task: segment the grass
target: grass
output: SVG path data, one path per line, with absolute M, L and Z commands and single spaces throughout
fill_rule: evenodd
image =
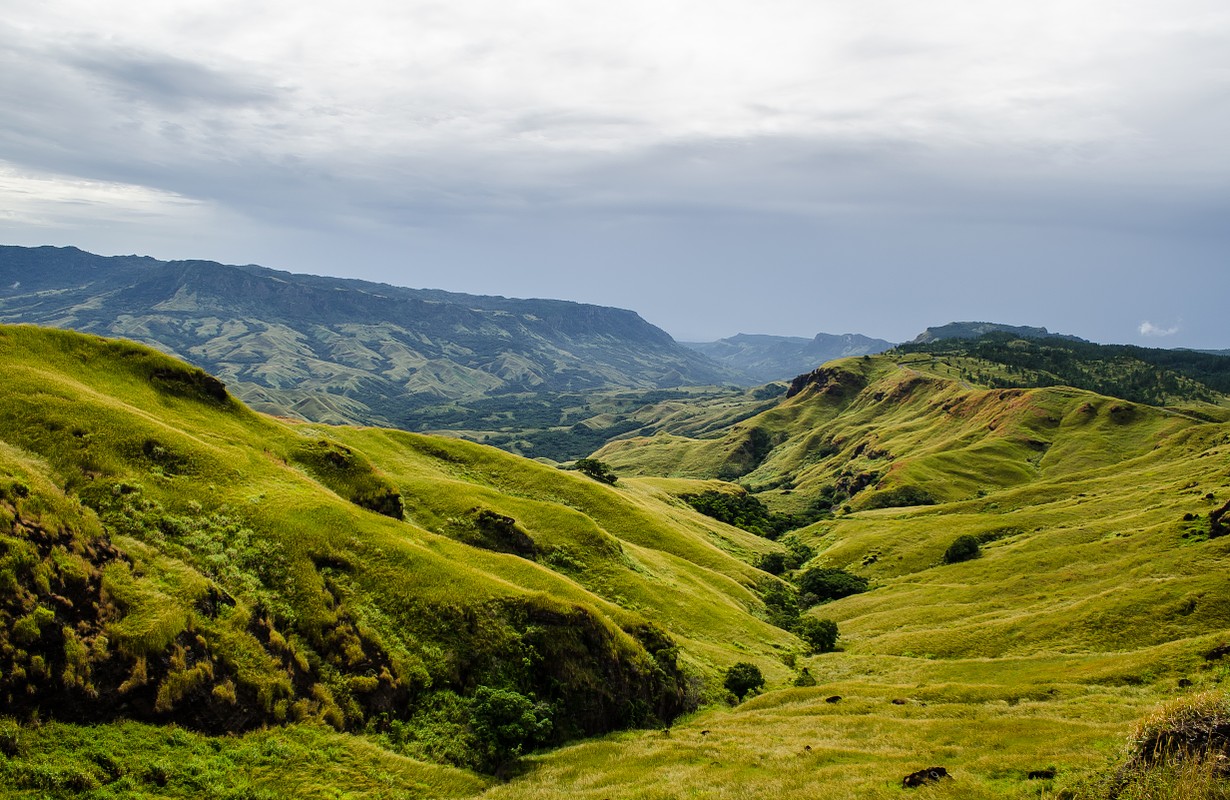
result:
M 1230 427 L 1066 388 L 985 391 L 922 368 L 875 358 L 841 362 L 817 385 L 711 439 L 656 436 L 601 453 L 626 465 L 615 487 L 470 442 L 394 431 L 291 423 L 260 416 L 223 396 L 189 367 L 137 346 L 24 327 L 1 327 L 6 389 L 0 396 L 0 689 L 15 720 L 0 721 L 0 773 L 9 796 L 300 796 L 681 797 L 899 797 L 904 774 L 943 764 L 954 779 L 914 791 L 915 797 L 1106 797 L 1106 782 L 1127 759 L 1134 723 L 1189 692 L 1224 691 L 1229 673 L 1228 539 L 1209 539 L 1204 519 L 1230 495 Z M 930 506 L 867 508 L 856 491 L 845 509 L 793 534 L 814 550 L 813 564 L 843 567 L 869 580 L 872 589 L 807 611 L 839 623 L 839 652 L 808 656 L 796 638 L 769 624 L 760 592 L 775 579 L 750 564 L 783 546 L 695 513 L 678 495 L 731 488 L 721 470 L 756 461 L 743 478 L 780 509 L 805 506 L 824 485 L 876 471 L 866 493 L 920 485 L 940 501 Z M 563 746 L 527 757 L 507 784 L 405 754 L 467 764 L 468 700 L 479 685 L 514 691 L 551 706 Z M 1130 787 L 1137 797 L 1171 797 L 1204 779 L 1203 797 L 1219 797 L 1225 782 L 1199 764 L 1161 764 Z M 768 679 L 764 694 L 727 707 L 719 675 L 734 661 L 754 661 Z M 475 535 L 480 517 L 503 520 L 532 546 L 514 555 Z M 945 565 L 943 552 L 962 533 L 980 540 L 979 558 Z M 360 502 L 372 494 L 401 499 L 400 516 Z M 629 476 L 659 468 L 675 456 L 674 477 Z M 665 728 L 662 716 L 700 705 Z M 805 667 L 818 685 L 792 686 Z

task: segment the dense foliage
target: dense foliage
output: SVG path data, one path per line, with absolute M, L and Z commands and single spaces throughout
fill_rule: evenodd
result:
M 764 686 L 765 680 L 760 670 L 756 665 L 749 662 L 737 662 L 726 671 L 724 681 L 725 688 L 733 694 L 741 701 L 750 693 L 758 690 Z
M 798 575 L 796 581 L 804 596 L 810 595 L 815 600 L 812 604 L 834 600 L 867 591 L 870 585 L 866 579 L 840 568 L 823 566 L 814 566 L 806 569 Z
M 830 652 L 835 649 L 839 633 L 837 623 L 830 619 L 823 619 L 809 616 L 801 619 L 795 629 L 795 633 L 808 644 L 813 653 L 823 653 Z

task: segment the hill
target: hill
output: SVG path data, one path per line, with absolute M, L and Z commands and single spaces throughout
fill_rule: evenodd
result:
M 207 373 L 136 344 L 25 326 L 0 326 L 0 358 L 6 377 L 0 403 L 0 684 L 5 714 L 75 722 L 170 722 L 215 735 L 295 722 L 384 734 L 392 751 L 483 770 L 499 769 L 513 750 L 634 725 L 665 723 L 711 694 L 720 668 L 750 656 L 784 675 L 775 653 L 796 647 L 793 636 L 764 622 L 760 586 L 774 580 L 745 562 L 779 546 L 701 517 L 654 488 L 631 481 L 616 488 L 479 445 L 382 429 L 330 428 L 275 420 L 249 411 Z M 510 708 L 537 721 L 517 740 L 483 732 Z M 693 606 L 697 592 L 708 598 L 702 613 Z
M 747 376 L 748 383 L 761 384 L 788 379 L 813 369 L 828 361 L 846 357 L 879 353 L 892 347 L 893 343 L 856 334 L 838 335 L 819 333 L 813 339 L 765 335 L 742 334 L 708 343 L 682 343 L 686 346 L 704 354 L 716 362 Z
M 926 344 L 946 339 L 978 339 L 990 334 L 1006 334 L 1015 338 L 1024 339 L 1054 338 L 1081 342 L 1086 340 L 1071 335 L 1051 333 L 1045 327 L 1015 326 L 997 323 L 981 322 L 954 322 L 946 325 L 929 327 L 915 338 L 910 344 Z
M 0 321 L 33 323 L 137 340 L 188 360 L 224 380 L 241 399 L 260 410 L 322 422 L 349 422 L 421 429 L 449 414 L 458 427 L 475 427 L 487 410 L 470 411 L 466 404 L 489 402 L 512 408 L 525 398 L 614 389 L 644 390 L 728 382 L 739 376 L 685 347 L 631 311 L 555 300 L 524 300 L 467 295 L 281 272 L 255 266 L 231 266 L 202 261 L 163 262 L 143 257 L 99 257 L 74 248 L 0 248 Z
M 137 345 L 24 327 L 0 328 L 6 383 L 0 395 L 0 580 L 6 589 L 1 642 L 0 794 L 130 796 L 396 796 L 521 798 L 606 797 L 890 798 L 903 796 L 902 776 L 941 764 L 952 777 L 917 796 L 979 798 L 1216 797 L 1181 788 L 1148 795 L 1123 766 L 1135 722 L 1181 716 L 1223 694 L 1230 676 L 1230 535 L 1230 424 L 1180 409 L 1149 406 L 1070 387 L 988 388 L 960 376 L 968 364 L 913 352 L 831 362 L 796 382 L 788 395 L 715 399 L 690 414 L 679 399 L 672 432 L 613 444 L 598 454 L 620 474 L 614 487 L 467 442 L 400 432 L 280 421 L 249 412 L 207 374 Z M 746 496 L 746 487 L 713 479 L 727 469 L 774 512 L 813 520 L 774 541 L 695 513 L 695 495 Z M 835 621 L 840 633 L 834 652 L 815 652 L 777 625 L 792 619 Z M 766 688 L 738 704 L 719 687 L 724 668 L 742 660 L 762 670 Z M 819 597 L 834 575 L 854 593 Z M 949 556 L 963 536 L 975 549 Z

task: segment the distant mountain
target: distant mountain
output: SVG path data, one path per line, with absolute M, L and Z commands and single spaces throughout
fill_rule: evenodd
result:
M 790 379 L 799 374 L 810 371 L 828 361 L 844 357 L 877 354 L 892 347 L 894 343 L 857 334 L 838 335 L 819 333 L 813 338 L 747 334 L 741 334 L 709 343 L 681 343 L 701 353 L 722 365 L 745 374 L 750 385 Z
M 585 392 L 609 389 L 651 389 L 739 381 L 740 375 L 681 345 L 632 311 L 556 300 L 524 300 L 410 289 L 363 281 L 293 274 L 255 266 L 233 266 L 204 261 L 166 262 L 139 256 L 102 257 L 73 248 L 0 247 L 0 321 L 33 323 L 137 340 L 184 358 L 219 376 L 243 399 L 261 409 L 316 420 L 414 427 L 416 407 L 519 393 Z
M 1074 341 L 1088 341 L 1075 336 L 1049 332 L 1045 327 L 1017 326 L 985 322 L 953 322 L 946 325 L 929 327 L 914 339 L 910 344 L 923 344 L 942 339 L 976 339 L 994 332 L 1008 333 L 1023 338 L 1035 339 L 1042 338 L 1058 338 Z

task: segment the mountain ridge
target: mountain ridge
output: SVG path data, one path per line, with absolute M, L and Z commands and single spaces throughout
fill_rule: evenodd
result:
M 837 358 L 879 353 L 892 347 L 893 343 L 859 334 L 838 334 L 819 333 L 811 338 L 739 333 L 734 336 L 707 343 L 684 342 L 680 343 L 704 354 L 721 364 L 740 371 L 759 383 L 787 380 Z
M 0 320 L 51 325 L 141 341 L 190 360 L 217 375 L 258 408 L 328 422 L 357 422 L 413 428 L 415 407 L 513 393 L 665 388 L 737 381 L 740 376 L 680 344 L 632 311 L 561 300 L 513 299 L 414 289 L 357 280 L 297 275 L 254 265 L 234 266 L 199 260 L 166 262 L 142 256 L 98 257 L 75 248 L 0 248 Z

